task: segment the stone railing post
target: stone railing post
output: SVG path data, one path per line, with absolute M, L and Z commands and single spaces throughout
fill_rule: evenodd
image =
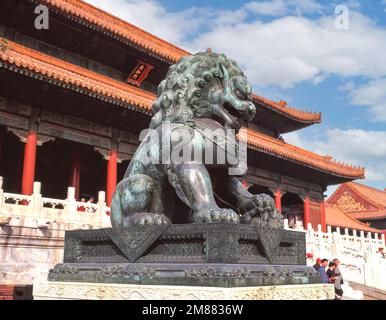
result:
M 373 269 L 375 268 L 374 263 L 371 247 L 372 247 L 370 243 L 369 245 L 365 246 L 364 257 L 365 257 L 364 266 L 364 284 L 368 286 L 374 286 L 373 275 L 374 271 Z M 367 237 L 369 240 L 369 234 L 371 238 L 371 234 L 368 233 Z
M 43 204 L 41 190 L 41 183 L 39 182 L 34 182 L 33 185 L 33 191 L 31 197 L 31 202 L 29 203 L 28 210 L 30 216 L 37 217 L 37 218 L 41 217 Z
M 340 227 L 338 227 L 336 228 L 335 245 L 336 248 L 335 257 L 337 257 L 341 256 L 342 252 L 341 233 Z
M 313 253 L 314 255 L 318 255 L 317 246 L 315 245 L 315 241 L 314 230 L 312 229 L 308 229 L 306 235 L 306 241 L 308 248 L 307 246 L 307 251 Z
M 364 232 L 362 229 L 360 232 L 360 238 L 361 250 L 364 252 L 366 250 L 365 245 L 365 239 Z
M 4 177 L 0 176 L 0 214 L 4 213 L 3 212 L 3 207 L 4 197 L 3 182 L 3 178 Z
M 285 219 L 283 220 L 284 224 L 284 229 L 288 230 L 289 228 L 288 219 Z
M 337 232 L 333 232 L 332 234 L 331 249 L 332 256 L 336 257 L 340 255 L 338 255 L 339 247 L 338 240 L 338 236 Z
M 73 187 L 69 187 L 68 189 L 66 202 L 67 200 L 66 209 L 66 221 L 67 219 L 69 223 L 74 223 L 77 218 L 77 206 L 75 196 L 75 188 Z
M 319 223 L 317 227 L 318 239 L 318 244 L 320 253 L 319 255 L 324 257 L 321 258 L 325 258 L 326 252 L 325 254 L 324 241 L 323 236 L 322 227 Z
M 96 221 L 98 226 L 106 227 L 106 221 L 107 223 L 110 219 L 108 215 L 107 215 L 105 211 L 106 203 L 106 193 L 103 191 L 99 191 L 98 196 L 98 208 L 97 217 L 98 221 Z

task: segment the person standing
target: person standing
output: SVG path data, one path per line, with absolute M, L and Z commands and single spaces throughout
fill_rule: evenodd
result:
M 334 265 L 335 263 L 334 278 L 334 285 L 336 297 L 336 300 L 341 300 L 343 295 L 342 283 L 343 285 L 344 283 L 343 278 L 340 271 L 339 266 L 341 263 L 339 259 L 333 259 Z
M 316 262 L 313 266 L 313 267 L 317 272 L 319 268 L 321 263 L 321 259 L 319 257 L 318 259 L 317 257 Z
M 331 261 L 329 264 L 329 269 L 328 267 L 327 273 L 326 271 L 329 281 L 329 283 L 334 283 L 335 279 L 335 267 L 336 267 L 335 263 Z
M 321 263 L 317 271 L 319 272 L 321 279 L 322 283 L 329 283 L 328 277 L 326 272 L 326 268 L 328 265 L 328 259 L 323 259 L 322 258 Z

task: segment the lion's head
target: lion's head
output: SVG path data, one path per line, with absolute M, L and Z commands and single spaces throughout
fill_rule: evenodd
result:
M 226 128 L 240 129 L 239 118 L 250 122 L 255 115 L 256 109 L 250 98 L 252 91 L 251 86 L 243 72 L 237 65 L 235 61 L 228 59 L 225 55 L 208 52 L 199 52 L 199 53 L 181 58 L 176 64 L 170 67 L 165 79 L 160 83 L 156 100 L 153 105 L 154 116 L 149 127 L 156 128 L 164 121 L 187 123 L 194 118 L 210 118 L 216 120 Z

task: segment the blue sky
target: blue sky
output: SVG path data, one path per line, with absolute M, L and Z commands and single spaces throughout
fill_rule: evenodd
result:
M 234 59 L 243 67 L 256 93 L 274 99 L 285 99 L 289 105 L 305 110 L 322 112 L 322 124 L 286 135 L 286 141 L 324 155 L 328 154 L 340 161 L 366 167 L 366 180 L 362 182 L 380 189 L 386 188 L 386 0 L 347 1 L 289 0 L 244 1 L 240 0 L 227 1 L 133 0 L 86 0 L 91 3 L 191 52 L 202 51 L 209 47 Z M 341 29 L 336 27 L 336 20 L 343 16 L 335 13 L 337 6 L 346 6 L 348 15 L 343 21 L 348 28 Z

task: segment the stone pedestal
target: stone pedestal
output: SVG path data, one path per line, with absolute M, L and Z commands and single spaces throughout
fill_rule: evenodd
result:
M 92 283 L 70 282 L 42 281 L 34 284 L 33 293 L 35 300 L 334 300 L 334 286 L 330 284 L 284 285 L 278 286 L 248 287 L 229 288 L 217 287 L 175 286 L 140 285 L 126 284 Z

